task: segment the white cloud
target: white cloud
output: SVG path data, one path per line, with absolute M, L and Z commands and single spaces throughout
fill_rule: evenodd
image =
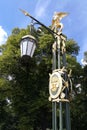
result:
M 6 41 L 8 36 L 6 32 L 2 27 L 1 25 L 0 27 L 0 45 L 4 44 Z
M 86 36 L 84 36 L 80 44 L 80 51 L 78 56 L 77 57 L 78 61 L 83 65 L 87 64 L 87 61 L 85 64 L 84 57 L 84 52 L 86 52 L 87 50 L 87 40 Z
M 44 17 L 46 13 L 46 10 L 49 5 L 51 1 L 51 0 L 44 1 L 40 0 L 39 0 L 36 5 L 35 12 L 35 17 L 38 18 Z
M 87 62 L 83 59 L 81 59 L 81 62 L 83 66 L 86 66 L 87 64 Z

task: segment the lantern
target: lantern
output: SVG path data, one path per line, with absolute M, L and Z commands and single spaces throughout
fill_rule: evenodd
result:
M 31 35 L 25 35 L 27 36 L 23 36 L 21 40 L 20 46 L 21 50 L 21 57 L 26 56 L 32 57 L 34 53 L 36 46 L 36 39 Z

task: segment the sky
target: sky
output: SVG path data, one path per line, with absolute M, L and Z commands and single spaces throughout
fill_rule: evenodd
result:
M 67 17 L 63 18 L 61 22 L 62 22 L 64 26 L 63 30 L 63 34 L 65 34 L 66 35 L 68 39 L 74 39 L 74 40 L 80 47 L 79 55 L 77 57 L 77 61 L 81 63 L 81 59 L 82 60 L 84 56 L 84 52 L 87 51 L 87 0 L 0 0 L 0 45 L 5 44 L 6 41 L 9 35 L 11 35 L 12 30 L 16 27 L 21 28 L 25 28 L 30 24 L 31 20 L 30 18 L 25 16 L 20 12 L 19 8 L 23 9 L 30 13 L 31 15 L 37 19 L 42 23 L 47 26 L 50 26 L 53 16 L 54 12 L 66 12 L 70 14 Z

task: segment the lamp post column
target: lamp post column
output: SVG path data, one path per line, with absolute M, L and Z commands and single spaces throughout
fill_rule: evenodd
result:
M 69 102 L 65 102 L 65 114 L 66 118 L 65 116 L 66 122 L 66 130 L 71 130 L 71 126 L 70 115 L 70 109 Z M 62 55 L 63 63 L 64 68 L 66 68 L 66 50 L 65 46 L 64 46 L 64 50 Z M 69 97 L 68 98 L 69 93 L 68 95 L 69 91 L 68 93 L 68 88 L 65 89 L 66 98 L 68 99 Z M 65 81 L 67 81 L 67 74 L 65 72 Z M 62 43 L 64 45 L 65 45 L 65 40 L 63 38 Z M 69 85 L 68 87 L 70 87 Z
M 56 102 L 52 102 L 52 130 L 57 130 L 57 121 L 56 110 L 57 106 L 56 108 Z M 56 40 L 53 44 L 52 49 L 53 57 L 52 70 L 52 71 L 56 69 Z
M 63 119 L 62 114 L 62 102 L 60 100 L 59 105 L 59 130 L 63 130 L 63 120 L 62 117 Z M 60 48 L 61 38 L 59 34 L 57 37 L 57 43 L 58 47 L 57 45 L 58 51 L 58 69 L 60 69 Z

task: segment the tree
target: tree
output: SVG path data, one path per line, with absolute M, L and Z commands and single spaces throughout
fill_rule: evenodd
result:
M 49 73 L 51 73 L 52 69 L 52 51 L 51 53 L 52 44 L 54 40 L 51 34 L 42 27 L 43 33 L 38 33 L 38 35 L 36 35 L 36 28 L 33 33 L 36 37 L 38 41 L 38 46 L 36 50 L 33 58 L 28 60 L 28 62 L 26 58 L 25 60 L 20 57 L 20 43 L 21 37 L 31 32 L 28 30 L 30 29 L 29 25 L 26 29 L 21 29 L 17 28 L 13 29 L 12 33 L 9 37 L 5 45 L 1 47 L 3 50 L 3 54 L 4 55 L 0 56 L 0 82 L 1 82 L 0 86 L 0 90 L 4 90 L 5 91 L 1 91 L 0 97 L 4 97 L 2 98 L 4 99 L 0 98 L 0 103 L 4 100 L 9 104 L 6 100 L 8 99 L 10 101 L 10 105 L 8 108 L 5 104 L 1 106 L 6 108 L 5 112 L 3 111 L 2 110 L 2 115 L 4 114 L 3 113 L 7 112 L 9 118 L 9 115 L 13 121 L 13 125 L 12 130 L 37 130 L 41 129 L 42 130 L 46 130 L 46 128 L 51 128 L 51 110 L 52 112 L 51 104 L 48 100 L 49 94 L 48 90 L 49 82 Z M 74 101 L 78 100 L 76 96 L 77 94 L 76 88 L 74 86 L 77 84 L 79 83 L 79 79 L 82 73 L 81 71 L 80 73 L 81 68 L 80 64 L 76 62 L 76 55 L 78 54 L 79 48 L 77 44 L 74 40 L 70 39 L 68 39 L 66 44 L 68 53 L 67 56 L 67 69 L 68 67 L 73 70 L 72 71 L 72 79 L 74 83 L 73 87 L 74 87 L 74 98 L 75 96 Z M 7 123 L 6 122 L 6 118 L 1 121 L 6 123 L 5 124 L 2 126 L 7 130 L 8 130 L 6 126 L 10 129 L 9 123 Z M 76 109 L 72 110 L 72 115 L 75 115 L 73 114 L 75 110 Z M 75 105 L 73 102 L 71 106 Z M 72 124 L 74 121 L 72 117 L 72 119 Z M 10 122 L 8 118 L 8 122 Z
M 48 98 L 43 90 L 47 90 L 48 85 L 48 81 L 46 78 L 46 77 L 48 78 L 48 71 L 45 72 L 45 68 L 44 67 L 44 72 L 42 75 L 42 70 L 44 66 L 48 69 L 50 69 L 46 67 L 47 63 L 44 63 L 48 61 L 47 60 L 43 55 L 43 57 L 40 62 L 40 66 L 37 62 L 39 60 L 37 60 L 40 55 L 37 51 L 36 54 L 36 55 L 30 63 L 27 62 L 27 66 L 24 62 L 20 57 L 20 51 L 19 49 L 20 45 L 19 45 L 21 37 L 27 34 L 28 34 L 28 30 L 21 29 L 21 32 L 19 29 L 15 29 L 12 31 L 12 35 L 8 38 L 6 45 L 2 46 L 3 50 L 3 54 L 0 58 L 0 63 L 1 81 L 2 83 L 0 88 L 7 90 L 2 94 L 7 96 L 4 97 L 4 100 L 9 99 L 11 103 L 11 108 L 17 120 L 16 119 L 16 124 L 15 128 L 18 129 L 26 130 L 29 129 L 29 130 L 33 128 L 34 127 L 42 127 L 41 124 L 37 123 L 37 119 L 40 121 L 40 117 L 39 120 L 38 118 L 36 119 L 36 115 L 38 117 L 38 114 L 40 114 L 41 108 L 43 106 L 48 103 Z M 39 79 L 41 79 L 40 82 L 39 84 Z M 35 124 L 39 125 L 37 126 L 35 126 Z M 40 51 L 40 48 L 37 50 Z M 6 107 L 5 105 L 4 107 Z M 46 108 L 45 109 L 46 111 Z M 44 128 L 44 125 L 43 126 Z
M 73 74 L 74 80 L 74 87 L 75 85 L 74 90 L 74 98 L 71 104 L 72 109 L 71 109 L 72 129 L 75 130 L 82 130 L 82 129 L 86 130 L 87 124 L 86 115 L 87 117 L 87 110 L 86 112 L 87 108 L 86 104 L 87 102 L 87 86 L 86 88 L 87 80 L 87 72 L 86 74 L 87 70 L 87 66 L 86 63 L 84 67 L 77 66 L 76 69 L 75 71 L 74 69 L 74 76 Z M 86 62 L 86 51 L 84 54 L 84 59 Z

